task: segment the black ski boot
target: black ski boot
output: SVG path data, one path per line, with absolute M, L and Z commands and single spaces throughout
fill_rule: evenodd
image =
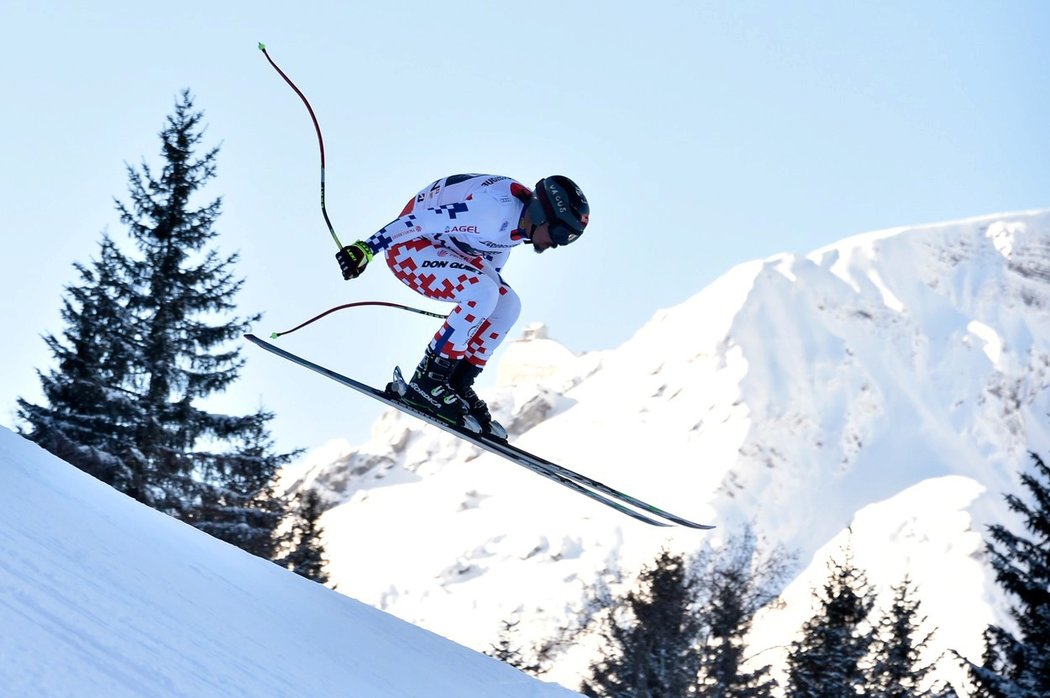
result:
M 473 383 L 483 369 L 464 359 L 458 362 L 451 377 L 450 385 L 465 402 L 469 409 L 469 413 L 478 421 L 485 432 L 499 439 L 507 439 L 507 433 L 504 427 L 497 422 L 493 420 L 487 405 L 477 394 L 473 388 Z
M 444 421 L 460 426 L 475 433 L 482 433 L 482 427 L 478 420 L 472 416 L 468 405 L 450 384 L 450 380 L 458 362 L 436 354 L 428 348 L 423 359 L 417 367 L 412 378 L 401 397 L 403 401 L 435 416 Z

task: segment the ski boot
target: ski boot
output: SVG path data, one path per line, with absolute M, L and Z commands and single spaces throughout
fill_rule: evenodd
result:
M 428 348 L 423 359 L 417 367 L 411 381 L 405 383 L 402 379 L 398 381 L 400 371 L 395 372 L 395 381 L 387 388 L 398 395 L 402 401 L 444 421 L 464 428 L 474 433 L 483 433 L 482 425 L 471 413 L 468 405 L 450 384 L 451 377 L 457 365 L 457 361 L 438 355 Z
M 506 429 L 498 422 L 493 420 L 487 405 L 484 400 L 479 397 L 473 388 L 473 383 L 482 370 L 482 367 L 477 366 L 464 359 L 458 362 L 451 376 L 450 385 L 468 406 L 469 412 L 480 424 L 484 432 L 498 439 L 506 440 L 508 435 Z

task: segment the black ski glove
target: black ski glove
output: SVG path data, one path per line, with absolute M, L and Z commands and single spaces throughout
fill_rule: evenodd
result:
M 373 257 L 374 253 L 366 242 L 359 240 L 351 245 L 345 246 L 335 255 L 345 280 L 350 280 L 358 277 L 364 270 Z

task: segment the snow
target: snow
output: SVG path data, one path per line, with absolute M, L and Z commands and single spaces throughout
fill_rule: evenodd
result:
M 1001 598 L 980 556 L 981 535 L 990 522 L 1012 522 L 1001 495 L 1018 489 L 1017 471 L 1028 464 L 1027 452 L 1050 449 L 1050 211 L 1031 211 L 865 233 L 803 255 L 787 253 L 742 264 L 676 307 L 659 311 L 621 347 L 577 356 L 540 327 L 506 347 L 498 386 L 485 396 L 521 446 L 694 519 L 719 524 L 711 534 L 648 528 L 397 414 L 383 414 L 372 440 L 358 447 L 342 442 L 340 460 L 310 456 L 312 465 L 288 480 L 289 487 L 316 486 L 333 506 L 323 518 L 333 577 L 343 592 L 478 649 L 495 644 L 502 621 L 519 619 L 522 642 L 539 641 L 573 618 L 583 590 L 607 570 L 622 568 L 628 579 L 663 546 L 688 551 L 719 542 L 748 522 L 766 541 L 799 553 L 800 566 L 785 590 L 786 609 L 755 625 L 756 639 L 782 643 L 809 611 L 808 588 L 824 576 L 824 563 L 852 528 L 856 558 L 883 591 L 910 571 L 941 644 L 979 659 L 982 626 L 1001 617 Z M 560 663 L 548 678 L 576 687 L 589 659 L 577 652 Z M 393 511 L 411 512 L 427 525 L 394 526 Z
M 982 342 L 982 349 L 993 365 L 998 365 L 1002 356 L 1004 347 L 1003 342 L 994 329 L 983 323 L 973 319 L 967 326 L 967 330 Z
M 535 680 L 510 667 L 247 554 L 125 497 L 7 430 L 0 428 L 0 637 L 0 694 L 7 696 L 223 696 L 504 696 L 539 697 L 574 695 L 563 688 Z

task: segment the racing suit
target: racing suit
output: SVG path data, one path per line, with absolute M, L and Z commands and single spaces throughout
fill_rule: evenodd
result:
M 520 298 L 500 275 L 512 249 L 527 240 L 518 225 L 531 190 L 511 178 L 493 175 L 461 174 L 439 179 L 418 192 L 407 204 L 398 218 L 365 240 L 374 253 L 385 252 L 386 262 L 397 278 L 417 292 L 429 298 L 457 303 L 429 344 L 431 351 L 454 360 L 464 359 L 482 368 L 516 321 L 521 309 Z

